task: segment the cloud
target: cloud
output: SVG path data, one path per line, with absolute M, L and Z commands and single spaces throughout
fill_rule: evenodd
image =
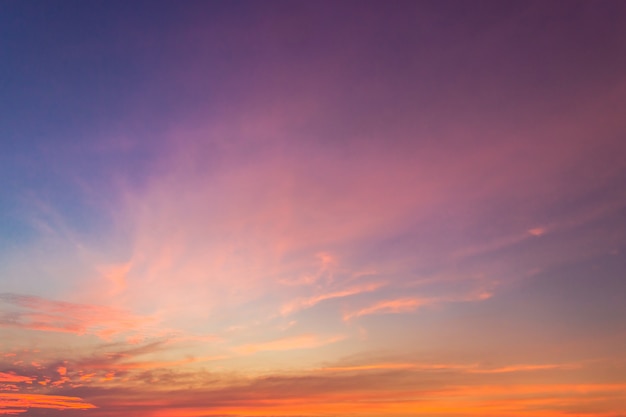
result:
M 159 369 L 171 369 L 180 368 L 185 365 L 222 360 L 227 356 L 208 356 L 186 355 L 178 359 L 160 359 L 158 355 L 172 348 L 169 340 L 163 340 L 123 349 L 115 349 L 125 345 L 113 344 L 107 349 L 87 357 L 67 361 L 67 367 L 64 374 L 68 374 L 68 367 L 73 378 L 67 380 L 75 381 L 76 378 L 83 380 L 99 379 L 109 381 L 117 375 L 128 375 L 132 372 Z M 145 355 L 157 355 L 155 360 L 137 360 L 137 358 Z
M 287 315 L 302 309 L 309 308 L 323 301 L 336 298 L 343 298 L 362 293 L 371 292 L 380 288 L 385 284 L 377 283 L 373 283 L 351 287 L 346 289 L 322 294 L 316 296 L 299 298 L 291 302 L 284 305 L 281 309 L 281 315 Z
M 546 233 L 546 229 L 541 227 L 537 227 L 528 230 L 528 233 L 534 236 L 540 236 Z
M 344 321 L 348 321 L 352 319 L 368 315 L 395 314 L 408 313 L 413 312 L 422 307 L 443 304 L 453 302 L 466 302 L 483 301 L 492 297 L 493 293 L 483 290 L 477 290 L 464 295 L 452 295 L 437 297 L 406 297 L 379 301 L 367 307 L 346 313 L 343 316 Z
M 384 363 L 373 363 L 349 365 L 342 365 L 320 368 L 319 371 L 324 372 L 374 372 L 394 370 L 410 370 L 418 372 L 433 371 L 453 371 L 460 374 L 464 373 L 477 374 L 495 374 L 518 373 L 557 370 L 572 370 L 581 368 L 582 364 L 528 364 L 510 365 L 499 367 L 485 367 L 475 363 L 466 364 L 458 363 L 430 363 L 392 362 L 386 362 Z
M 375 364 L 358 365 L 346 366 L 335 366 L 331 367 L 321 368 L 320 371 L 325 372 L 352 372 L 371 371 L 407 369 L 415 369 L 416 365 L 412 363 L 379 363 Z
M 412 312 L 421 307 L 434 304 L 440 301 L 438 299 L 422 298 L 401 298 L 397 299 L 380 301 L 368 307 L 344 314 L 343 319 L 347 321 L 356 318 L 368 315 L 379 314 L 394 314 Z
M 11 373 L 0 372 L 0 383 L 13 382 L 25 382 L 29 383 L 33 381 L 33 378 L 31 377 L 24 376 Z
M 310 349 L 337 342 L 344 339 L 345 336 L 322 337 L 311 334 L 306 334 L 298 336 L 285 338 L 263 343 L 248 344 L 246 345 L 236 347 L 232 350 L 241 354 L 250 354 L 262 351 L 280 351 L 304 349 Z
M 469 372 L 475 373 L 492 374 L 505 373 L 528 372 L 550 370 L 563 370 L 576 369 L 582 366 L 578 364 L 521 364 L 519 365 L 513 365 L 496 368 L 487 368 L 473 369 Z
M 81 335 L 91 334 L 107 340 L 115 336 L 140 332 L 156 321 L 152 318 L 133 315 L 125 311 L 110 307 L 55 301 L 39 297 L 4 293 L 0 295 L 0 303 L 4 303 L 4 308 L 0 312 L 0 326 L 45 331 L 72 333 Z
M 33 384 L 58 390 L 86 383 L 120 381 L 125 378 L 134 377 L 143 372 L 157 370 L 183 369 L 185 366 L 224 359 L 226 356 L 215 356 L 182 354 L 176 351 L 180 346 L 170 344 L 170 340 L 162 340 L 138 346 L 134 345 L 129 346 L 122 343 L 110 343 L 105 345 L 92 347 L 94 353 L 80 357 L 49 357 L 50 353 L 38 352 L 23 352 L 17 360 L 10 364 L 0 364 L 0 386 L 17 386 L 19 391 L 31 391 Z M 29 355 L 40 356 L 39 362 L 27 361 Z M 159 355 L 170 354 L 177 353 L 174 357 L 165 358 Z M 141 356 L 149 356 L 149 359 L 139 360 Z M 171 348 L 171 352 L 164 352 Z
M 13 393 L 0 393 L 0 414 L 17 414 L 25 412 L 31 408 L 39 408 L 61 410 L 80 409 L 78 410 L 94 409 L 96 406 L 85 401 L 80 398 L 76 397 L 53 395 L 29 394 Z

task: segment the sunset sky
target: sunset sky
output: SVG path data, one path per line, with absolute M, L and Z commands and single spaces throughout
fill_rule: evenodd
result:
M 0 415 L 34 417 L 626 417 L 626 1 L 396 1 L 320 1 L 0 0 Z

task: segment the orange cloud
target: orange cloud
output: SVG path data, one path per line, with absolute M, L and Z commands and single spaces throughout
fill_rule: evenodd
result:
M 236 352 L 242 354 L 250 354 L 262 351 L 277 351 L 303 349 L 310 349 L 337 342 L 345 338 L 345 336 L 336 336 L 324 338 L 314 335 L 307 334 L 299 336 L 280 339 L 269 342 L 254 344 L 250 344 L 237 347 L 233 349 Z
M 475 364 L 435 363 L 431 364 L 427 363 L 375 363 L 371 364 L 340 366 L 321 368 L 320 371 L 327 372 L 354 372 L 369 371 L 392 370 L 433 371 L 451 370 L 463 373 L 484 374 L 497 374 L 521 372 L 528 372 L 550 370 L 570 370 L 580 368 L 580 364 L 535 364 L 513 365 L 496 368 L 485 368 Z
M 410 363 L 382 363 L 380 364 L 357 365 L 351 366 L 341 366 L 321 368 L 320 370 L 324 372 L 345 372 L 381 370 L 415 369 L 417 365 Z
M 575 369 L 580 367 L 580 365 L 574 364 L 547 364 L 537 365 L 527 364 L 525 365 L 514 365 L 497 368 L 485 369 L 474 369 L 469 372 L 476 373 L 490 374 L 504 373 L 525 372 L 546 370 L 565 369 Z
M 33 381 L 34 378 L 20 375 L 16 375 L 12 373 L 8 373 L 0 372 L 0 382 L 4 383 L 5 382 L 28 382 L 26 383 Z
M 228 358 L 227 356 L 206 356 L 204 357 L 189 357 L 180 360 L 164 361 L 154 361 L 132 362 L 105 363 L 99 364 L 95 363 L 90 365 L 90 369 L 99 369 L 103 370 L 114 369 L 115 371 L 144 369 L 167 368 L 177 367 L 186 364 L 214 361 L 220 360 Z M 90 377 L 94 375 L 93 373 Z
M 369 307 L 365 308 L 345 314 L 343 317 L 345 321 L 367 315 L 378 314 L 393 314 L 411 312 L 416 310 L 417 308 L 435 303 L 438 300 L 434 299 L 408 298 L 400 298 L 402 299 L 386 300 L 378 302 Z
M 9 393 L 0 393 L 0 414 L 16 414 L 25 412 L 30 408 L 39 408 L 60 410 L 77 409 L 90 409 L 97 408 L 92 404 L 85 402 L 82 398 L 74 397 L 53 395 L 33 394 Z
M 377 283 L 363 285 L 352 287 L 347 289 L 323 294 L 307 298 L 300 298 L 283 306 L 281 309 L 281 315 L 287 315 L 299 310 L 311 307 L 325 300 L 346 297 L 362 293 L 375 291 L 383 286 L 383 284 Z

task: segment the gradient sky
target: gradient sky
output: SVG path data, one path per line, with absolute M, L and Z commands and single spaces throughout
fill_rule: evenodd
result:
M 626 2 L 622 1 L 126 1 L 0 1 L 0 415 L 84 417 L 439 417 L 625 417 L 626 411 Z

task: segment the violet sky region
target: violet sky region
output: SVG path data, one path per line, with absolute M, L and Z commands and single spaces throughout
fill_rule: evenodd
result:
M 626 411 L 626 1 L 564 1 L 237 1 L 0 0 L 0 415 L 30 417 L 625 417 Z

